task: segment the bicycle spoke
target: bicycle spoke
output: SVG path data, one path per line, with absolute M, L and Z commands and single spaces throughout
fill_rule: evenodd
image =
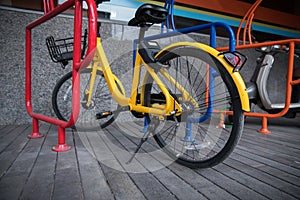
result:
M 240 110 L 240 104 L 236 89 L 233 86 L 233 82 L 227 81 L 231 78 L 223 79 L 227 75 L 226 69 L 214 65 L 219 62 L 208 62 L 197 57 L 199 49 L 193 53 L 179 48 L 178 51 L 170 53 L 162 54 L 161 63 L 168 63 L 169 67 L 161 74 L 159 70 L 157 74 L 168 90 L 170 94 L 175 95 L 174 101 L 181 105 L 182 112 L 182 116 L 178 116 L 178 124 L 170 116 L 161 121 L 163 128 L 158 129 L 154 137 L 157 142 L 166 152 L 169 155 L 177 161 L 189 167 L 203 167 L 213 165 L 223 160 L 228 153 L 224 153 L 220 154 L 220 152 L 225 152 L 232 151 L 233 147 L 226 145 L 231 140 L 238 139 L 239 132 L 238 132 L 240 124 L 234 124 L 225 127 L 224 123 L 225 111 L 232 110 L 231 117 L 239 123 L 242 116 Z M 148 76 L 147 85 L 145 88 L 145 105 L 151 106 L 151 94 L 160 94 L 162 99 L 165 99 L 162 92 L 150 76 Z M 210 55 L 206 59 L 213 59 Z M 235 136 L 229 137 L 233 134 Z

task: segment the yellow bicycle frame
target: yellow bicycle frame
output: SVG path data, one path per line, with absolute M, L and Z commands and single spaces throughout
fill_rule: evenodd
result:
M 112 72 L 104 51 L 100 38 L 97 38 L 97 48 L 94 56 L 92 66 L 88 66 L 92 68 L 91 74 L 90 87 L 84 92 L 88 95 L 87 105 L 91 104 L 92 93 L 97 71 L 102 70 L 103 74 L 113 98 L 120 106 L 129 106 L 129 109 L 141 113 L 148 113 L 159 116 L 169 116 L 173 114 L 178 117 L 182 112 L 181 107 L 175 99 L 171 95 L 154 70 L 142 60 L 141 56 L 137 52 L 134 69 L 131 94 L 129 98 L 126 96 L 124 88 L 120 80 Z M 186 42 L 179 42 L 168 46 L 161 50 L 156 56 L 158 56 L 163 52 L 175 47 L 186 46 L 190 46 L 201 49 L 213 56 L 224 66 L 229 73 L 237 87 L 240 97 L 243 111 L 249 111 L 250 109 L 248 95 L 246 91 L 246 87 L 242 78 L 238 72 L 233 72 L 233 67 L 231 66 L 224 60 L 223 55 L 219 55 L 219 52 L 211 47 L 200 43 Z M 166 105 L 153 104 L 151 107 L 143 106 L 142 103 L 137 103 L 137 94 L 141 72 L 141 68 L 143 65 L 146 69 L 149 76 L 150 75 L 163 93 L 166 99 Z M 196 101 L 181 85 L 179 85 L 176 81 L 164 68 L 160 69 L 160 73 L 183 94 L 183 100 L 188 100 L 194 104 L 195 108 L 199 107 Z M 141 102 L 143 102 L 144 88 L 145 83 L 143 82 L 141 93 Z
M 130 110 L 142 113 L 149 113 L 154 115 L 163 116 L 168 116 L 172 114 L 176 111 L 176 116 L 181 113 L 181 109 L 180 105 L 176 101 L 170 94 L 167 88 L 166 88 L 153 69 L 145 63 L 143 61 L 138 53 L 135 63 L 134 72 L 132 83 L 132 91 L 130 97 L 126 97 L 124 88 L 121 82 L 112 72 L 103 48 L 100 38 L 97 38 L 97 47 L 96 52 L 93 59 L 93 63 L 88 68 L 92 69 L 91 73 L 89 89 L 86 90 L 85 93 L 88 97 L 86 102 L 87 106 L 90 105 L 92 97 L 93 91 L 93 87 L 95 82 L 96 76 L 98 70 L 102 71 L 107 84 L 111 94 L 115 101 L 121 106 L 129 106 Z M 144 66 L 149 74 L 150 74 L 165 96 L 166 100 L 166 105 L 154 105 L 151 107 L 144 106 L 140 103 L 137 103 L 137 88 L 139 87 L 139 83 L 141 72 L 141 67 Z M 187 98 L 191 98 L 181 85 L 177 87 L 186 94 L 184 95 L 189 97 Z M 142 91 L 141 98 L 144 96 L 143 89 Z M 174 79 L 171 80 L 175 83 Z

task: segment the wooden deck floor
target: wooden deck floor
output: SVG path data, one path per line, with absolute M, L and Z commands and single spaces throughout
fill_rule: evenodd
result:
M 97 154 L 97 148 L 91 153 L 88 146 L 84 144 L 84 138 L 71 130 L 67 134 L 67 143 L 73 147 L 70 151 L 62 153 L 51 152 L 51 147 L 57 143 L 57 128 L 43 123 L 40 129 L 46 136 L 39 139 L 27 139 L 27 135 L 32 131 L 30 125 L 18 125 L 0 126 L 0 199 L 73 199 L 130 199 L 237 199 L 300 199 L 300 120 L 298 118 L 293 120 L 271 120 L 269 127 L 273 134 L 263 135 L 256 132 L 260 127 L 260 121 L 256 119 L 248 119 L 246 124 L 244 133 L 241 140 L 231 156 L 222 163 L 213 168 L 193 170 L 174 163 L 164 167 L 158 167 L 157 170 L 147 171 L 149 165 L 155 167 L 157 161 L 150 156 L 144 163 L 134 164 L 132 170 L 146 169 L 141 173 L 127 172 L 118 169 L 119 163 L 111 157 L 117 157 L 118 154 L 108 150 L 105 154 Z M 110 126 L 106 132 L 107 138 L 119 145 L 132 151 L 135 147 L 134 140 L 124 136 L 116 126 Z M 106 143 L 95 138 L 90 143 L 97 145 L 104 145 L 108 149 L 112 148 Z M 142 147 L 146 150 L 151 147 L 151 142 Z M 99 155 L 105 156 L 99 159 Z

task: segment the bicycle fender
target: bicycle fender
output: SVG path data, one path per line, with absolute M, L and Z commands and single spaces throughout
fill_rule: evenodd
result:
M 164 52 L 169 51 L 173 49 L 185 46 L 190 47 L 198 48 L 208 53 L 212 56 L 216 58 L 228 72 L 232 78 L 238 90 L 242 107 L 242 110 L 248 112 L 250 111 L 250 106 L 248 94 L 246 91 L 246 86 L 244 81 L 242 77 L 238 71 L 234 71 L 234 68 L 225 60 L 224 55 L 220 54 L 220 52 L 213 48 L 207 45 L 201 43 L 193 42 L 178 42 L 174 44 L 172 44 L 162 49 L 156 56 L 156 57 L 163 53 Z

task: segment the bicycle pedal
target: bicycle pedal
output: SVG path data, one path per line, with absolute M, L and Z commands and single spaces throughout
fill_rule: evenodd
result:
M 97 114 L 96 115 L 96 119 L 102 119 L 107 117 L 113 114 L 111 111 L 103 111 L 105 112 L 101 112 Z

